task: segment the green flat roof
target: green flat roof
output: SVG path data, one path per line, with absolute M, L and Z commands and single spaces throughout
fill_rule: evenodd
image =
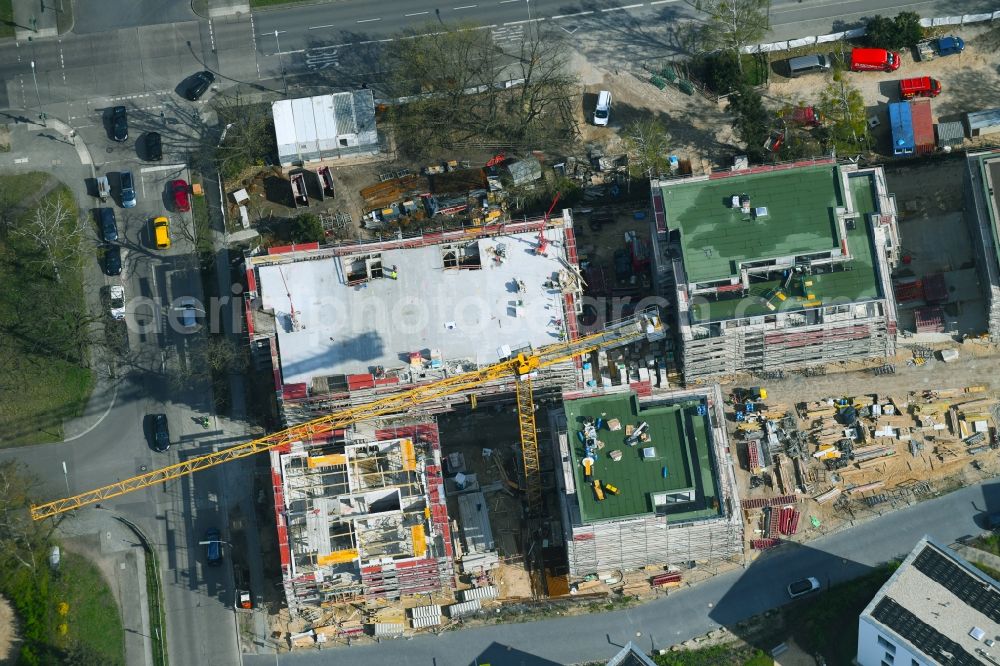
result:
M 662 187 L 668 227 L 680 229 L 685 268 L 689 283 L 701 283 L 725 279 L 739 275 L 739 263 L 836 249 L 840 242 L 835 223 L 835 208 L 842 205 L 837 165 L 801 167 L 742 176 L 732 176 L 709 180 L 669 183 Z M 731 198 L 744 194 L 749 195 L 751 208 L 767 207 L 768 215 L 760 217 L 752 217 L 731 206 Z
M 710 453 L 711 440 L 707 417 L 696 414 L 700 400 L 644 407 L 632 393 L 566 401 L 564 405 L 567 419 L 567 431 L 582 522 L 591 522 L 654 513 L 652 493 L 695 489 L 695 500 L 666 509 L 668 520 L 679 521 L 720 516 L 715 468 Z M 583 430 L 582 417 L 618 419 L 623 429 L 612 432 L 605 428 L 598 432 L 598 439 L 606 444 L 598 451 L 592 478 L 619 488 L 620 495 L 605 494 L 605 500 L 597 500 L 591 481 L 585 479 L 582 461 L 586 453 L 577 433 Z M 636 426 L 643 421 L 647 422 L 650 441 L 629 448 L 624 442 L 626 425 Z M 648 460 L 642 459 L 643 447 L 655 447 L 655 458 Z M 622 460 L 615 462 L 609 456 L 614 449 L 623 452 Z
M 675 201 L 684 187 L 692 187 L 692 192 L 685 195 L 690 199 L 698 199 L 705 195 L 695 193 L 710 189 L 716 201 L 716 207 L 731 215 L 737 215 L 730 209 L 724 209 L 720 187 L 727 192 L 735 190 L 751 195 L 751 206 L 756 205 L 758 186 L 753 184 L 759 178 L 772 177 L 769 187 L 777 189 L 801 189 L 819 198 L 820 182 L 824 183 L 829 197 L 823 204 L 821 213 L 808 217 L 814 227 L 825 226 L 827 233 L 825 241 L 821 241 L 819 231 L 815 236 L 817 245 L 809 250 L 795 244 L 805 239 L 803 232 L 793 232 L 786 243 L 770 243 L 775 249 L 770 258 L 831 249 L 839 243 L 830 244 L 835 237 L 834 208 L 843 205 L 844 198 L 840 193 L 839 169 L 835 166 L 811 166 L 738 178 L 732 177 L 718 181 L 700 181 L 673 188 L 672 196 Z M 813 284 L 808 291 L 815 296 L 814 305 L 835 300 L 840 303 L 869 300 L 881 296 L 874 250 L 874 237 L 867 220 L 867 213 L 877 212 L 874 186 L 870 174 L 849 175 L 848 182 L 855 212 L 861 214 L 854 229 L 848 229 L 846 240 L 852 260 L 843 264 L 834 272 L 809 275 Z M 779 279 L 752 282 L 747 294 L 723 294 L 718 298 L 700 297 L 693 300 L 692 317 L 697 322 L 719 321 L 738 317 L 753 317 L 808 308 L 805 294 L 792 290 L 785 302 L 772 298 L 774 291 L 783 285 Z M 685 269 L 690 283 L 710 280 L 704 275 L 692 274 L 692 261 L 696 271 L 705 270 L 705 251 L 693 248 L 682 226 L 681 235 Z M 761 199 L 759 204 L 769 207 L 769 216 L 750 223 L 730 221 L 734 225 L 746 224 L 745 229 L 762 231 L 771 229 L 764 220 L 777 217 L 770 204 Z M 787 225 L 787 220 L 795 220 L 801 213 L 797 212 L 772 229 L 795 228 L 795 224 Z M 741 256 L 729 260 L 735 270 L 737 262 L 761 258 Z M 699 230 L 690 236 L 710 242 Z M 672 204 L 667 202 L 668 220 L 673 218 Z M 665 199 L 670 187 L 663 186 Z M 775 310 L 766 307 L 769 299 Z M 692 220 L 692 227 L 700 227 Z M 723 224 L 716 220 L 711 225 Z M 824 225 L 817 224 L 822 217 Z

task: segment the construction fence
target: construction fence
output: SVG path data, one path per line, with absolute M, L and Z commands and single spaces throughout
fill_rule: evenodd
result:
M 746 46 L 742 51 L 747 54 L 777 52 L 819 44 L 859 38 L 866 34 L 866 27 L 861 27 L 856 29 L 816 36 L 808 36 L 798 39 Z M 963 25 L 1000 20 L 1000 10 L 988 13 L 972 14 L 964 15 L 921 19 L 920 23 L 923 28 Z

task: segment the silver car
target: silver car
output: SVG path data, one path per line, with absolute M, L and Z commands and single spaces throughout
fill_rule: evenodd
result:
M 813 577 L 809 577 L 804 579 L 793 582 L 787 588 L 789 596 L 793 599 L 803 596 L 819 589 L 820 585 L 819 581 Z

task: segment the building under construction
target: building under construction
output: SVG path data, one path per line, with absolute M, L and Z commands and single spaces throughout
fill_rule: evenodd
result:
M 581 291 L 570 211 L 553 220 L 542 219 L 386 241 L 320 247 L 316 244 L 271 249 L 267 254 L 246 257 L 246 316 L 256 362 L 270 364 L 282 418 L 288 426 L 498 362 L 520 350 L 578 338 L 576 312 Z M 454 555 L 445 498 L 440 445 L 432 415 L 486 395 L 515 392 L 513 376 L 500 378 L 410 409 L 406 418 L 420 422 L 406 431 L 386 423 L 362 423 L 347 431 L 286 446 L 272 453 L 272 472 L 284 584 L 289 606 L 293 612 L 337 601 L 390 599 L 447 589 L 453 584 Z M 540 390 L 583 387 L 583 368 L 571 360 L 548 367 L 534 382 Z M 468 553 L 482 563 L 492 556 L 477 551 Z
M 1000 181 L 1000 149 L 969 154 L 966 161 L 965 184 L 966 218 L 970 227 L 970 234 L 976 253 L 976 264 L 987 305 L 987 323 L 989 336 L 994 343 L 1000 341 L 1000 239 L 1000 190 L 997 186 Z
M 637 569 L 654 564 L 675 567 L 741 557 L 743 550 L 743 526 L 731 457 L 727 453 L 727 441 L 718 386 L 643 397 L 631 391 L 617 391 L 565 401 L 562 409 L 551 413 L 551 429 L 562 465 L 556 481 L 560 491 L 570 577 L 578 579 L 590 575 Z
M 356 431 L 338 432 L 324 442 L 296 442 L 271 451 L 272 476 L 283 583 L 290 612 L 297 614 L 308 608 L 341 601 L 386 599 L 397 600 L 402 596 L 446 590 L 453 586 L 452 545 L 443 489 L 441 459 L 437 428 L 432 422 L 374 430 L 365 436 Z
M 576 338 L 581 286 L 570 210 L 553 219 L 540 219 L 384 241 L 323 246 L 313 244 L 272 248 L 265 254 L 246 257 L 246 317 L 256 361 L 271 365 L 281 413 L 288 426 L 343 407 L 367 402 L 382 395 L 488 365 L 518 349 Z M 583 383 L 582 373 L 571 362 L 547 371 L 538 385 L 575 388 Z M 477 396 L 513 391 L 513 381 L 502 381 L 478 387 Z M 425 413 L 446 410 L 469 396 L 456 395 L 422 408 Z
M 888 192 L 882 168 L 860 168 L 823 159 L 791 164 L 738 169 L 708 175 L 652 181 L 652 195 L 657 287 L 675 293 L 685 381 L 700 382 L 733 374 L 795 368 L 846 360 L 885 357 L 895 354 L 896 310 L 890 275 L 900 256 L 895 198 Z

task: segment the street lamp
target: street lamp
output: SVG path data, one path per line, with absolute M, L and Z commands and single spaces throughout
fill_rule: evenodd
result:
M 41 120 L 43 126 L 47 126 L 45 122 L 46 117 L 42 110 L 42 105 L 41 105 L 36 73 L 35 61 L 33 59 L 30 63 L 36 96 L 36 100 L 39 111 L 39 117 Z
M 285 71 L 283 65 L 281 54 L 280 43 L 278 35 L 279 35 L 279 31 L 275 29 L 274 34 L 276 41 L 277 50 L 277 54 L 279 59 L 279 68 L 281 71 L 284 93 L 287 97 L 287 84 L 285 76 Z

